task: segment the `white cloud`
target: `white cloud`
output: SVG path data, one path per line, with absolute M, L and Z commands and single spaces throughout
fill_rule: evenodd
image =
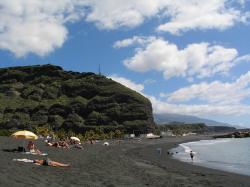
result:
M 67 25 L 69 22 L 80 21 L 86 21 L 95 24 L 98 28 L 110 30 L 122 28 L 133 28 L 145 22 L 145 20 L 155 18 L 166 19 L 168 20 L 159 26 L 157 30 L 165 31 L 176 34 L 193 29 L 224 29 L 232 26 L 238 22 L 248 22 L 250 12 L 244 12 L 244 6 L 246 1 L 237 2 L 243 6 L 234 7 L 231 0 L 192 0 L 188 1 L 178 0 L 109 0 L 59 0 L 55 1 L 49 0 L 0 0 L 0 49 L 6 50 L 10 51 L 19 57 L 32 53 L 43 56 L 62 46 L 66 39 L 68 34 Z M 123 47 L 132 43 L 141 43 L 140 38 L 134 38 L 134 41 L 123 41 L 124 43 L 117 43 L 116 47 Z
M 134 44 L 140 44 L 141 47 L 136 48 L 134 56 L 125 60 L 124 61 L 125 66 L 134 71 L 141 72 L 145 72 L 153 70 L 163 72 L 164 77 L 167 79 L 177 76 L 182 77 L 187 77 L 190 81 L 192 77 L 202 78 L 211 76 L 217 74 L 222 74 L 226 73 L 238 62 L 249 59 L 248 55 L 242 57 L 238 57 L 238 51 L 233 48 L 225 48 L 219 45 L 212 45 L 208 43 L 196 43 L 188 45 L 185 49 L 180 49 L 174 44 L 171 43 L 161 38 L 148 37 L 150 38 L 148 39 L 140 37 L 133 37 L 133 38 L 120 41 L 116 42 L 115 46 L 123 47 L 128 46 Z
M 9 50 L 12 52 L 18 57 L 20 57 L 32 52 L 38 55 L 43 56 L 54 50 L 56 48 L 61 47 L 65 40 L 67 36 L 67 30 L 61 25 L 56 23 L 40 22 L 36 22 L 32 23 L 20 23 L 13 25 L 9 28 L 9 31 L 4 33 L 0 34 L 0 48 Z
M 225 82 L 215 81 L 210 83 L 206 83 L 194 84 L 190 86 L 179 89 L 171 93 L 160 93 L 161 100 L 151 96 L 150 99 L 152 103 L 153 107 L 155 113 L 175 113 L 191 115 L 204 116 L 238 116 L 250 114 L 250 106 L 244 103 L 245 100 L 250 98 L 250 71 L 245 74 L 241 75 L 238 79 L 233 82 Z M 185 104 L 186 101 L 192 101 L 193 99 L 200 100 L 203 104 Z
M 246 62 L 250 62 L 250 54 L 242 56 L 241 56 L 235 59 L 234 62 L 237 63 Z
M 117 76 L 118 75 L 113 75 L 109 77 L 118 82 L 130 88 L 139 92 L 144 96 L 149 98 L 152 104 L 153 110 L 154 113 L 159 114 L 170 113 L 191 115 L 200 116 L 239 116 L 243 115 L 250 114 L 250 106 L 242 104 L 240 101 L 245 98 L 240 95 L 234 94 L 235 92 L 226 87 L 230 87 L 237 86 L 236 90 L 245 92 L 247 89 L 250 96 L 250 93 L 247 87 L 250 83 L 250 71 L 239 78 L 233 83 L 225 83 L 218 86 L 222 86 L 221 91 L 216 87 L 210 89 L 216 89 L 213 93 L 211 90 L 210 94 L 214 94 L 207 99 L 208 103 L 206 104 L 180 104 L 171 102 L 166 100 L 164 101 L 160 99 L 153 96 L 148 95 L 143 92 L 144 88 L 144 84 L 136 83 L 126 78 Z M 160 96 L 162 98 L 169 97 L 175 94 L 175 92 L 168 94 L 161 93 Z M 222 99 L 222 102 L 216 102 L 212 98 L 212 96 L 216 97 L 218 101 L 221 101 L 218 99 Z M 195 97 L 199 98 L 201 94 L 206 92 L 208 89 L 203 91 L 200 95 L 196 93 Z M 228 98 L 229 102 L 223 102 Z M 177 101 L 183 101 L 182 97 L 181 99 Z M 224 95 L 221 94 L 225 91 Z M 186 93 L 180 93 L 185 95 Z M 212 86 L 214 83 L 211 83 Z M 217 98 L 217 94 L 219 94 Z
M 241 19 L 245 16 L 244 13 L 237 9 L 230 6 L 230 1 L 226 0 L 192 0 L 188 1 L 179 0 L 175 1 L 169 1 L 166 6 L 167 8 L 166 14 L 171 20 L 159 26 L 158 29 L 160 31 L 165 31 L 169 32 L 173 34 L 178 34 L 185 31 L 193 29 L 217 29 L 222 30 L 231 27 L 236 23 L 240 21 L 244 21 Z M 241 1 L 242 6 L 245 2 Z
M 134 45 L 144 45 L 149 43 L 155 40 L 156 38 L 157 37 L 149 36 L 151 37 L 138 36 L 134 36 L 134 37 L 122 40 L 116 41 L 113 46 L 113 47 L 117 49 L 127 47 Z
M 144 89 L 144 85 L 142 84 L 138 84 L 126 78 L 118 76 L 119 75 L 112 75 L 107 78 L 110 78 L 115 81 L 118 82 L 123 85 L 127 87 L 140 93 L 142 93 Z
M 68 32 L 65 26 L 66 23 L 78 20 L 84 14 L 77 8 L 81 6 L 81 1 L 64 0 L 56 1 L 46 0 L 42 1 L 38 0 L 0 0 L 0 49 L 8 50 L 15 54 L 18 57 L 25 56 L 26 54 L 33 53 L 38 55 L 43 56 L 51 52 L 56 48 L 58 48 L 62 46 L 67 37 Z
M 233 26 L 238 22 L 246 22 L 249 17 L 247 12 L 244 12 L 245 1 L 217 0 L 191 0 L 187 1 L 179 0 L 138 0 L 87 0 L 90 10 L 87 16 L 87 21 L 95 23 L 99 28 L 106 29 L 116 29 L 122 27 L 134 27 L 140 25 L 147 19 L 154 17 L 159 17 L 168 20 L 156 28 L 160 31 L 166 31 L 174 34 L 178 34 L 185 31 L 195 29 L 217 29 L 222 30 Z M 235 3 L 242 5 L 236 8 Z
M 245 74 L 238 78 L 235 82 L 229 83 L 224 83 L 219 81 L 215 81 L 210 83 L 206 83 L 194 84 L 190 86 L 182 88 L 170 94 L 160 94 L 165 97 L 166 97 L 168 102 L 182 102 L 189 101 L 193 99 L 198 99 L 205 102 L 215 104 L 240 104 L 242 100 L 243 100 L 250 97 L 250 70 L 249 72 Z
M 155 16 L 158 14 L 162 4 L 160 0 L 118 0 L 88 0 L 90 8 L 91 9 L 88 15 L 86 20 L 90 22 L 94 22 L 99 28 L 106 29 L 116 29 L 122 27 L 134 27 L 139 25 L 143 23 L 145 19 Z
M 149 99 L 151 100 L 154 112 L 155 113 L 160 114 L 169 113 L 182 114 L 200 116 L 228 116 L 232 115 L 235 116 L 239 116 L 243 115 L 250 114 L 250 107 L 249 105 L 239 104 L 208 104 L 198 105 L 192 104 L 194 105 L 182 104 L 175 104 L 160 100 L 150 95 Z

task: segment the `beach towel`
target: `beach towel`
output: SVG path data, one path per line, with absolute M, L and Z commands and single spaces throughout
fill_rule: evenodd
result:
M 47 156 L 49 154 L 47 153 L 39 153 L 41 154 L 34 152 L 22 152 L 25 154 L 38 155 L 43 156 Z
M 25 159 L 13 159 L 13 161 L 17 161 L 29 163 L 33 163 L 34 161 L 29 159 L 23 158 Z
M 25 159 L 13 159 L 13 161 L 23 162 L 28 163 L 34 163 L 34 160 L 32 160 L 24 158 Z M 40 166 L 40 164 L 36 163 L 34 164 Z

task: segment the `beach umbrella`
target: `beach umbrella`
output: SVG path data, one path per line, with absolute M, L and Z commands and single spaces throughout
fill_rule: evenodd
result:
M 109 143 L 108 142 L 104 142 L 103 145 L 105 146 L 109 146 Z
M 80 139 L 76 137 L 70 137 L 71 140 L 78 142 L 80 142 Z
M 18 131 L 12 134 L 11 137 L 17 138 L 19 139 L 23 139 L 23 151 L 25 151 L 24 146 L 25 141 L 24 143 L 24 141 L 25 139 L 34 140 L 38 139 L 38 136 L 32 132 L 25 130 L 21 130 L 23 131 Z
M 32 132 L 24 130 L 20 131 L 18 131 L 12 134 L 11 136 L 16 138 L 29 139 L 34 140 L 38 139 L 38 136 Z

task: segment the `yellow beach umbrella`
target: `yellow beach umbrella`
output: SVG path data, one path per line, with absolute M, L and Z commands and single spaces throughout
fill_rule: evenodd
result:
M 18 131 L 12 134 L 11 136 L 17 138 L 29 139 L 34 140 L 38 139 L 38 136 L 32 132 L 24 130 L 22 131 Z

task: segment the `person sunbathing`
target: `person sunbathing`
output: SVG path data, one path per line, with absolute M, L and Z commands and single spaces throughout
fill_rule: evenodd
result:
M 70 165 L 71 164 L 66 164 L 50 160 L 48 157 L 47 159 L 41 160 L 36 160 L 38 159 L 34 160 L 33 159 L 33 163 L 40 165 L 46 166 L 61 167 L 69 167 Z
M 69 146 L 67 142 L 66 141 L 62 141 L 61 143 L 61 147 L 68 149 L 69 149 Z
M 49 142 L 46 142 L 46 144 L 47 146 L 59 148 L 60 147 L 65 148 L 69 148 L 69 146 L 67 142 L 63 141 L 60 141 L 56 142 L 51 142 L 53 143 Z
M 39 159 L 33 160 L 32 160 L 24 158 L 25 159 L 13 159 L 13 161 L 16 161 L 28 163 L 33 163 L 39 165 L 46 166 L 61 167 L 69 167 L 70 165 L 71 164 L 66 164 L 50 160 L 49 158 L 42 160 L 37 160 Z

